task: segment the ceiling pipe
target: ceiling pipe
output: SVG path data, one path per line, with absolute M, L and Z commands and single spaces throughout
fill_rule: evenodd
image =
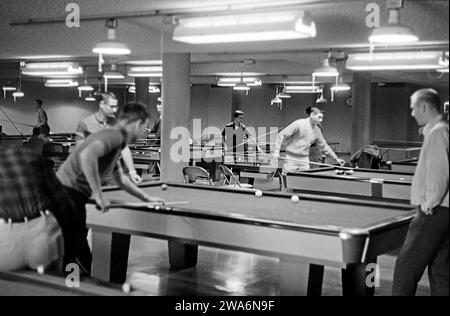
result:
M 256 10 L 264 10 L 273 9 L 271 10 L 302 8 L 322 6 L 326 6 L 338 2 L 357 2 L 361 0 L 314 0 L 309 1 L 301 0 L 278 0 L 275 5 L 272 1 L 263 2 L 259 1 L 243 1 L 238 4 L 225 4 L 208 7 L 202 6 L 192 8 L 180 9 L 168 9 L 144 11 L 125 13 L 121 13 L 97 15 L 88 16 L 84 15 L 80 16 L 80 21 L 95 21 L 109 19 L 127 19 L 140 18 L 163 17 L 172 17 L 178 15 L 200 14 L 231 13 L 238 10 L 240 13 L 253 12 Z M 10 26 L 28 26 L 44 24 L 66 23 L 66 17 L 35 19 L 34 18 L 15 20 L 9 23 Z

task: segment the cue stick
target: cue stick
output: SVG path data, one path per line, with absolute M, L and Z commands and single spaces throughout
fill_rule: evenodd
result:
M 190 204 L 190 202 L 188 201 L 183 201 L 163 202 L 131 202 L 115 201 L 109 205 L 109 208 L 113 208 L 134 207 L 145 207 L 164 206 L 168 206 L 183 205 Z
M 338 166 L 330 164 L 316 162 L 312 162 L 310 161 L 307 163 L 315 165 L 331 167 L 336 168 L 351 170 L 352 170 L 356 169 L 351 167 Z M 283 160 L 295 162 L 299 162 L 301 161 L 297 159 L 283 158 L 285 157 L 280 157 L 278 158 Z
M 35 125 L 28 124 L 20 122 L 15 121 L 11 121 L 4 119 L 0 119 L 0 121 L 8 122 L 17 124 L 29 127 L 33 127 L 34 129 Z

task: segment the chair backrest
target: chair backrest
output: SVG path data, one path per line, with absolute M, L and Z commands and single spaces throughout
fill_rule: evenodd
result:
M 376 169 L 380 169 L 380 163 L 378 158 L 373 155 L 372 155 L 368 153 L 362 152 L 359 159 L 356 164 L 359 168 Z
M 211 184 L 211 181 L 209 173 L 203 168 L 195 166 L 187 166 L 183 168 L 183 175 L 186 183 L 197 183 L 198 181 L 199 180 L 207 182 L 209 184 Z
M 233 173 L 231 169 L 224 165 L 220 165 L 219 168 L 219 169 L 222 173 L 224 176 L 224 181 L 228 184 L 234 184 L 240 187 L 242 187 L 239 181 L 235 175 Z M 232 183 L 233 182 L 235 183 Z

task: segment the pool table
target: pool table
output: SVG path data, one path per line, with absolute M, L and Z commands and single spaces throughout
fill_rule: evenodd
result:
M 395 172 L 389 170 L 359 169 L 354 169 L 353 175 L 338 175 L 334 172 L 339 167 L 327 167 L 298 172 L 287 173 L 285 181 L 288 192 L 321 193 L 350 197 L 355 198 L 370 197 L 376 200 L 388 200 L 392 202 L 398 202 L 409 203 L 413 173 Z
M 92 231 L 93 277 L 101 280 L 120 283 L 125 281 L 126 277 L 130 237 L 136 235 L 168 240 L 169 262 L 173 270 L 194 267 L 197 261 L 198 246 L 215 247 L 265 255 L 280 258 L 280 295 L 321 295 L 324 265 L 342 268 L 343 295 L 373 295 L 374 289 L 365 285 L 367 263 L 376 263 L 377 256 L 400 248 L 415 210 L 409 205 L 366 201 L 343 198 L 308 195 L 301 195 L 299 203 L 293 203 L 287 193 L 265 193 L 261 198 L 249 191 L 196 185 L 169 183 L 165 191 L 158 182 L 141 186 L 149 195 L 161 197 L 167 202 L 189 202 L 175 206 L 146 206 L 132 203 L 137 200 L 121 190 L 111 188 L 103 192 L 108 199 L 129 202 L 102 214 L 98 212 L 93 204 L 87 204 L 87 222 Z
M 395 172 L 403 172 L 410 173 L 414 174 L 415 171 L 417 166 L 418 161 L 417 157 L 412 159 L 408 159 L 404 160 L 394 161 L 391 164 L 391 170 Z

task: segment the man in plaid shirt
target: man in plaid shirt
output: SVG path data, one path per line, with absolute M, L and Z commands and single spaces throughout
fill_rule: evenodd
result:
M 9 147 L 0 149 L 0 271 L 9 271 L 30 268 L 34 269 L 40 266 L 46 267 L 55 263 L 60 264 L 63 257 L 63 244 L 71 245 L 76 238 L 71 228 L 74 221 L 78 220 L 70 205 L 68 205 L 65 191 L 44 158 L 31 150 L 23 147 Z M 71 262 L 75 254 L 66 253 L 66 262 Z

